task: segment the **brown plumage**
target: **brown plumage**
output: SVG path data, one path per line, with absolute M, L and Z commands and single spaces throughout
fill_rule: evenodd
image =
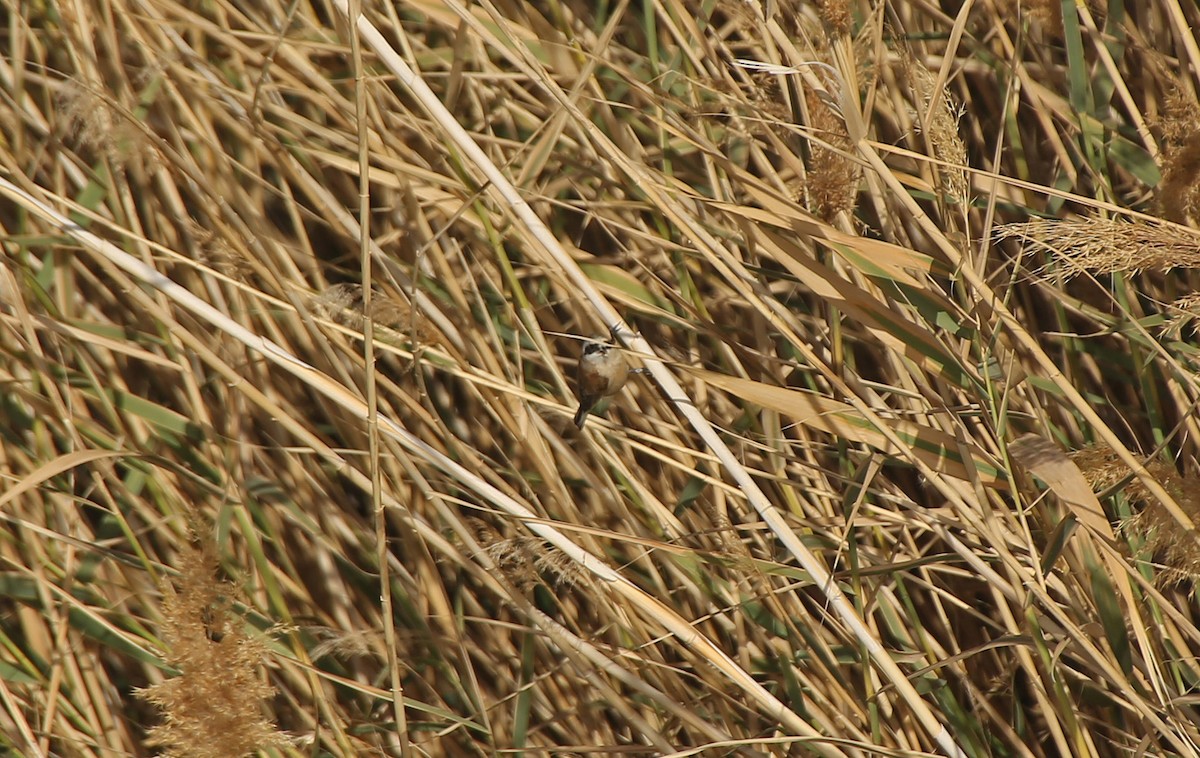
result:
M 578 366 L 577 377 L 580 405 L 573 421 L 577 427 L 582 428 L 590 411 L 601 398 L 617 393 L 627 380 L 629 373 L 628 364 L 619 349 L 600 340 L 592 340 L 585 344 Z

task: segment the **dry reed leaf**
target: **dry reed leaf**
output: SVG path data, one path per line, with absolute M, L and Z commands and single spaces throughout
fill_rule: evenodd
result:
M 112 451 L 95 449 L 73 451 L 53 460 L 48 461 L 13 484 L 0 496 L 0 507 L 6 506 L 28 492 L 32 492 L 50 480 L 77 467 L 108 458 L 118 458 L 129 454 L 123 451 Z
M 1072 539 L 1071 543 L 1083 555 L 1085 567 L 1104 565 L 1120 599 L 1119 605 L 1111 590 L 1093 579 L 1087 589 L 1096 602 L 1097 611 L 1111 645 L 1121 650 L 1116 654 L 1126 669 L 1130 655 L 1126 635 L 1131 631 L 1143 651 L 1151 648 L 1149 635 L 1130 576 L 1132 570 L 1115 549 L 1115 533 L 1098 499 L 1078 466 L 1051 441 L 1035 434 L 1028 434 L 1008 445 L 1012 457 L 1031 473 L 1044 481 L 1084 528 L 1085 540 Z
M 790 421 L 832 435 L 871 446 L 887 454 L 907 457 L 908 451 L 899 450 L 852 406 L 807 392 L 789 389 L 722 374 L 689 368 L 687 372 L 746 401 L 777 411 Z M 973 475 L 968 472 L 960 451 L 960 445 L 952 434 L 906 421 L 894 420 L 888 425 L 903 440 L 908 443 L 912 454 L 938 472 L 964 480 L 976 478 L 990 486 L 1003 485 L 998 470 L 982 450 L 967 448 L 972 458 Z
M 868 275 L 881 275 L 915 287 L 925 286 L 912 274 L 945 274 L 940 265 L 930 256 L 880 240 L 848 234 L 801 213 L 765 192 L 753 192 L 755 200 L 763 204 L 764 208 L 716 202 L 710 204 L 732 215 L 756 222 L 793 231 L 801 235 L 826 241 L 830 247 L 844 254 L 850 262 Z
M 843 278 L 802 250 L 787 238 L 759 228 L 755 237 L 760 251 L 784 266 L 794 277 L 811 289 L 814 295 L 827 303 L 833 304 L 865 328 L 889 349 L 936 375 L 961 383 L 969 381 L 966 368 L 956 356 L 949 355 L 935 334 L 897 313 L 894 304 L 884 301 L 881 296 Z M 943 305 L 947 314 L 958 311 L 947 301 L 935 296 L 933 303 Z
M 1032 473 L 1042 479 L 1083 525 L 1095 533 L 1110 540 L 1116 537 L 1107 517 L 1091 486 L 1076 464 L 1051 441 L 1037 435 L 1031 434 L 1022 437 L 1009 445 L 1009 450 L 1013 457 Z

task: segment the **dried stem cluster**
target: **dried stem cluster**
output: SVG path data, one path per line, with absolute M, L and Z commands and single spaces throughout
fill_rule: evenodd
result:
M 977 2 L 953 18 L 933 2 L 579 3 L 336 0 L 3 2 L 0 91 L 0 749 L 24 755 L 324 755 L 665 754 L 694 748 L 712 754 L 1198 755 L 1200 634 L 1190 590 L 1196 570 L 1196 273 L 1198 8 L 1191 2 L 1096 4 Z M 646 366 L 580 433 L 571 423 L 578 340 L 617 327 L 633 364 Z

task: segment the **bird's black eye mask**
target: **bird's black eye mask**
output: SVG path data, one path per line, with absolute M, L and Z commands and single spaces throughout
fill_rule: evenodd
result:
M 585 345 L 583 352 L 584 355 L 600 354 L 601 355 L 605 354 L 609 351 L 610 346 L 605 344 L 592 342 Z

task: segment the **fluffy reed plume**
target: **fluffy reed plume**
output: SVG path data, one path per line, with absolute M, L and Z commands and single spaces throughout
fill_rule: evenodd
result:
M 483 552 L 512 583 L 526 591 L 542 583 L 548 583 L 557 590 L 567 590 L 583 578 L 583 574 L 569 558 L 543 541 L 532 537 L 524 536 L 504 538 L 493 527 L 474 518 L 471 522 L 476 540 L 481 546 Z
M 309 299 L 310 305 L 320 314 L 346 327 L 356 331 L 363 329 L 364 319 L 367 312 L 362 286 L 354 283 L 343 283 L 331 286 Z M 414 312 L 406 301 L 374 291 L 370 305 L 370 312 L 381 339 L 394 343 L 405 342 L 413 326 Z M 418 322 L 415 333 L 419 341 L 425 341 L 433 337 L 434 332 L 423 322 Z
M 1171 303 L 1168 312 L 1168 321 L 1163 331 L 1164 337 L 1177 339 L 1182 337 L 1185 330 L 1200 318 L 1200 293 L 1189 293 L 1178 298 Z
M 1165 144 L 1161 158 L 1162 180 L 1159 186 L 1158 197 L 1166 218 L 1181 223 L 1188 223 L 1197 220 L 1200 207 L 1200 105 L 1182 89 L 1178 89 L 1169 97 L 1161 125 Z
M 1060 33 L 1062 22 L 1062 13 L 1061 4 L 1050 0 L 1000 0 L 996 5 L 997 11 L 1012 19 L 1023 19 L 1027 18 L 1035 20 L 1046 30 L 1055 36 Z
M 67 82 L 60 90 L 57 104 L 70 135 L 83 148 L 105 157 L 116 165 L 122 164 L 134 154 L 146 155 L 152 152 L 142 133 L 133 122 L 133 114 L 122 110 L 98 84 L 90 85 L 79 82 Z
M 958 132 L 959 122 L 963 114 L 963 107 L 956 104 L 952 94 L 944 84 L 939 90 L 937 76 L 907 51 L 901 57 L 904 74 L 913 90 L 917 111 L 914 115 L 914 125 L 924 136 L 932 156 L 942 163 L 932 164 L 937 180 L 941 200 L 948 205 L 964 206 L 969 198 L 969 185 L 965 169 L 968 165 L 966 147 Z
M 826 32 L 830 38 L 840 35 L 853 33 L 852 27 L 853 15 L 850 2 L 846 0 L 818 0 L 816 4 L 821 18 L 826 27 Z
M 1140 479 L 1130 478 L 1131 473 L 1111 448 L 1096 445 L 1077 451 L 1072 457 L 1096 492 L 1109 489 L 1127 480 L 1123 489 L 1125 495 L 1138 509 L 1121 523 L 1121 530 L 1147 553 L 1153 556 L 1160 570 L 1157 577 L 1161 584 L 1171 584 L 1200 579 L 1200 542 L 1194 533 L 1189 533 L 1158 499 L 1154 498 Z M 1195 475 L 1181 476 L 1173 468 L 1158 460 L 1151 460 L 1145 464 L 1146 468 L 1180 506 L 1185 514 L 1195 523 L 1200 524 L 1200 478 Z
M 161 709 L 163 722 L 149 731 L 150 742 L 164 749 L 162 755 L 174 758 L 234 758 L 286 743 L 264 712 L 265 701 L 275 694 L 263 671 L 264 646 L 245 632 L 244 622 L 231 612 L 233 586 L 215 579 L 215 563 L 200 550 L 184 546 L 180 553 L 177 585 L 163 584 L 161 636 L 167 649 L 165 660 L 179 673 L 140 691 L 140 696 Z
M 1116 272 L 1169 271 L 1178 268 L 1194 268 L 1200 266 L 1200 238 L 1172 227 L 1149 223 L 1094 218 L 1085 220 L 1037 221 L 1004 225 L 996 231 L 1000 239 L 1020 239 L 1029 248 L 1046 251 L 1053 255 L 1064 275 L 1069 277 L 1087 273 L 1099 274 Z
M 810 207 L 817 216 L 830 222 L 842 213 L 849 213 L 855 208 L 860 174 L 859 166 L 849 157 L 852 147 L 843 122 L 824 100 L 810 90 L 806 92 L 806 104 L 814 133 L 821 142 L 811 142 L 810 167 L 806 175 L 807 179 L 806 186 Z

